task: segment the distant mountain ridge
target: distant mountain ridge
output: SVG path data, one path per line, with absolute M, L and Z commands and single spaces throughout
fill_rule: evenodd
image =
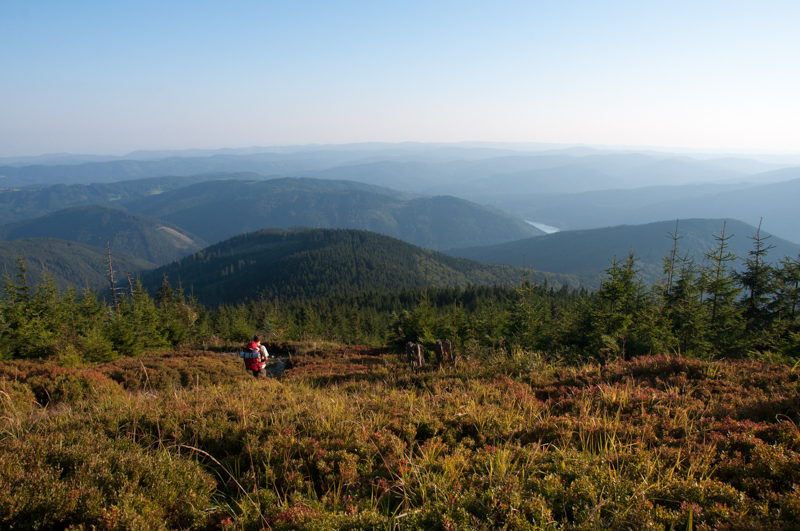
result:
M 527 219 L 555 226 L 563 230 L 603 227 L 624 224 L 639 224 L 652 222 L 657 219 L 724 218 L 739 219 L 756 226 L 763 217 L 763 227 L 771 233 L 794 242 L 800 242 L 800 209 L 797 205 L 800 194 L 800 168 L 778 170 L 785 176 L 797 174 L 799 178 L 764 184 L 712 185 L 693 185 L 669 187 L 656 187 L 627 190 L 607 190 L 584 193 L 560 194 L 546 197 L 535 194 L 521 195 L 502 203 L 510 210 Z
M 35 238 L 54 238 L 82 243 L 105 249 L 108 241 L 113 253 L 123 253 L 156 264 L 165 264 L 197 251 L 207 246 L 207 242 L 179 227 L 148 216 L 99 205 L 92 205 L 65 209 L 40 217 L 12 224 L 0 226 L 0 240 L 15 240 Z
M 207 181 L 234 180 L 262 180 L 270 178 L 252 173 L 211 173 L 191 176 L 171 176 L 140 179 L 110 183 L 77 184 L 69 185 L 59 184 L 50 186 L 19 189 L 0 189 L 0 224 L 15 222 L 42 216 L 66 208 L 90 205 L 103 205 L 115 208 L 123 208 L 126 203 L 145 197 L 152 197 L 168 191 Z
M 747 158 L 704 154 L 686 155 L 648 150 L 595 148 L 584 146 L 471 142 L 465 143 L 424 144 L 412 143 L 391 144 L 374 143 L 223 150 L 193 150 L 132 153 L 130 159 L 67 165 L 9 166 L 0 167 L 0 184 L 9 188 L 37 182 L 38 190 L 0 190 L 0 223 L 10 223 L 79 205 L 102 204 L 162 218 L 211 242 L 263 227 L 346 227 L 373 230 L 433 249 L 491 244 L 528 236 L 488 215 L 491 208 L 467 217 L 465 205 L 439 199 L 446 196 L 496 207 L 494 214 L 541 223 L 569 230 L 644 223 L 677 218 L 733 218 L 755 225 L 762 216 L 764 229 L 789 240 L 800 241 L 800 211 L 794 204 L 800 192 L 800 166 L 786 167 L 798 156 Z M 286 209 L 276 204 L 277 199 L 264 196 L 267 185 L 252 185 L 254 209 L 244 215 L 242 202 L 228 192 L 239 184 L 209 186 L 205 199 L 196 187 L 178 194 L 175 190 L 213 178 L 260 181 L 294 178 L 345 182 L 377 186 L 384 190 L 360 188 L 350 196 L 318 185 L 290 198 L 285 188 L 279 194 Z M 107 180 L 172 173 L 158 186 L 159 178 L 88 185 L 58 185 L 42 190 L 41 182 Z M 390 188 L 401 194 L 429 196 L 403 199 L 403 207 L 385 205 L 370 193 L 384 194 Z M 177 206 L 164 206 L 174 200 Z
M 663 221 L 641 225 L 625 225 L 612 227 L 560 232 L 544 236 L 489 246 L 446 250 L 447 255 L 488 263 L 520 266 L 524 263 L 533 269 L 600 278 L 614 257 L 620 260 L 626 258 L 632 249 L 637 259 L 637 266 L 645 280 L 652 282 L 662 275 L 662 258 L 668 256 L 673 242 L 667 235 L 675 233 L 676 221 Z M 715 245 L 714 235 L 720 235 L 725 222 L 726 236 L 733 236 L 729 243 L 729 250 L 743 259 L 752 248 L 752 242 L 748 237 L 754 236 L 757 228 L 737 220 L 709 219 L 685 219 L 678 222 L 677 232 L 680 237 L 678 251 L 680 257 L 689 252 L 699 264 L 703 259 L 703 252 L 708 251 Z M 769 254 L 769 260 L 776 261 L 786 255 L 796 257 L 800 251 L 800 245 L 773 236 L 765 241 L 775 247 Z M 763 230 L 760 236 L 765 237 L 770 234 Z
M 302 178 L 285 178 L 256 182 L 234 181 L 202 183 L 152 197 L 142 198 L 124 205 L 129 209 L 163 219 L 184 228 L 210 242 L 216 242 L 246 232 L 267 228 L 287 229 L 298 226 L 317 228 L 362 229 L 394 237 L 433 250 L 453 247 L 453 242 L 489 243 L 542 234 L 543 232 L 504 212 L 453 197 L 417 197 L 392 190 L 358 182 Z
M 544 233 L 510 214 L 494 207 L 483 206 L 453 197 L 422 197 L 360 182 L 304 178 L 280 178 L 268 179 L 252 174 L 233 174 L 222 180 L 207 180 L 220 174 L 186 177 L 171 177 L 88 185 L 59 185 L 39 190 L 0 191 L 0 221 L 12 222 L 52 213 L 50 209 L 61 209 L 92 204 L 121 209 L 163 220 L 175 229 L 182 228 L 191 239 L 198 238 L 208 242 L 216 242 L 243 233 L 268 228 L 290 228 L 299 226 L 319 228 L 349 228 L 369 230 L 394 237 L 431 249 L 485 244 L 512 240 Z M 18 236 L 56 236 L 63 233 L 62 228 L 55 227 L 59 232 L 17 232 Z M 162 264 L 163 257 L 148 256 Z M 88 241 L 85 236 L 66 238 Z M 89 229 L 75 226 L 75 230 Z

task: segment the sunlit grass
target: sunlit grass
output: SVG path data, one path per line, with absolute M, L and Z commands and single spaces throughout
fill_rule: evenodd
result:
M 789 366 L 749 361 L 711 363 L 666 356 L 642 358 L 602 366 L 564 367 L 531 352 L 496 353 L 455 367 L 429 366 L 413 375 L 395 354 L 333 346 L 308 348 L 294 350 L 294 367 L 279 379 L 257 380 L 244 373 L 240 360 L 219 354 L 201 353 L 117 362 L 91 369 L 45 370 L 23 361 L 3 365 L 0 386 L 0 456 L 4 488 L 0 498 L 0 526 L 26 521 L 41 528 L 286 529 L 581 529 L 792 528 L 800 518 L 800 384 Z M 188 362 L 204 368 L 202 376 L 182 367 Z

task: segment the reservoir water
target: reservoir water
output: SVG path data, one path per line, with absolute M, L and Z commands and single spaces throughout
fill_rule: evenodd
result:
M 560 229 L 556 227 L 537 222 L 525 220 L 525 222 L 543 231 L 548 234 L 559 232 Z

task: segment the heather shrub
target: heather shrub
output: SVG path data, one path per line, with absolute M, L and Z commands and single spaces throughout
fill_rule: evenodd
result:
M 77 369 L 50 365 L 32 364 L 26 367 L 22 366 L 23 370 L 16 373 L 19 382 L 23 382 L 34 394 L 37 401 L 42 405 L 65 402 L 70 403 L 90 399 L 96 399 L 102 396 L 113 395 L 121 392 L 119 385 L 101 373 L 91 369 Z
M 427 367 L 413 374 L 393 356 L 342 348 L 294 356 L 295 366 L 279 379 L 256 380 L 244 372 L 238 359 L 220 354 L 181 352 L 104 364 L 95 370 L 66 372 L 109 375 L 122 383 L 113 395 L 64 394 L 60 407 L 43 410 L 31 402 L 34 392 L 28 385 L 45 375 L 33 364 L 2 364 L 5 432 L 0 445 L 3 484 L 13 485 L 3 496 L 0 511 L 52 528 L 261 529 L 682 529 L 790 529 L 796 525 L 800 496 L 800 439 L 793 405 L 799 390 L 797 377 L 784 366 L 748 361 L 705 362 L 662 356 L 575 367 L 537 360 L 540 370 L 530 371 L 504 352 L 454 367 Z M 47 516 L 38 495 L 51 498 L 59 516 Z M 180 372 L 187 364 L 208 374 Z
M 24 438 L 7 438 L 0 442 L 0 477 L 4 486 L 0 494 L 0 525 L 8 528 L 67 529 L 130 529 L 147 530 L 170 529 L 196 529 L 204 527 L 214 488 L 214 480 L 195 463 L 162 449 L 145 449 L 125 439 L 112 440 L 92 432 L 71 431 L 66 433 L 30 433 Z
M 0 382 L 0 410 L 5 415 L 21 413 L 27 413 L 35 404 L 36 400 L 33 392 L 30 387 L 22 383 L 3 379 Z
M 98 366 L 97 370 L 129 390 L 170 390 L 186 387 L 217 385 L 248 378 L 248 374 L 244 371 L 242 361 L 237 357 L 200 351 L 184 351 L 156 356 L 149 356 L 135 359 L 124 358 Z

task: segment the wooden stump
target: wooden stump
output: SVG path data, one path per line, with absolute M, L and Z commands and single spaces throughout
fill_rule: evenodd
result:
M 455 358 L 452 352 L 452 347 L 450 339 L 438 339 L 436 342 L 436 348 L 435 350 L 438 363 L 440 364 L 447 363 L 445 364 L 455 365 Z
M 425 364 L 424 357 L 424 351 L 422 345 L 417 343 L 407 342 L 406 345 L 406 354 L 410 369 L 415 372 Z

